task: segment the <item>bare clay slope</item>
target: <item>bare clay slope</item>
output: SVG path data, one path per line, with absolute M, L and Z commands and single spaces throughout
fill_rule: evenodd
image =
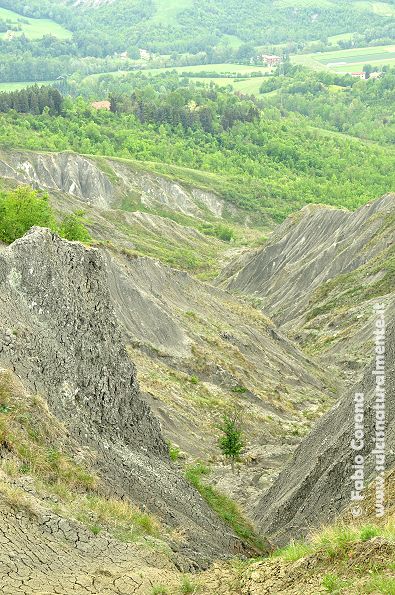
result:
M 160 420 L 165 437 L 194 459 L 201 458 L 217 466 L 211 477 L 221 490 L 236 498 L 247 511 L 271 478 L 279 469 L 315 419 L 329 408 L 336 391 L 336 382 L 291 342 L 252 304 L 237 299 L 227 292 L 196 280 L 186 272 L 164 266 L 163 262 L 189 270 L 189 257 L 202 263 L 191 267 L 193 272 L 217 266 L 230 245 L 158 214 L 137 212 L 121 209 L 122 197 L 131 198 L 129 209 L 165 207 L 173 212 L 195 217 L 224 217 L 229 215 L 224 201 L 215 195 L 149 172 L 126 162 L 88 158 L 72 154 L 54 154 L 19 152 L 3 152 L 0 159 L 0 173 L 12 180 L 33 183 L 36 187 L 49 189 L 52 204 L 59 215 L 84 208 L 90 229 L 105 259 L 110 295 L 132 359 L 136 364 L 144 397 Z M 246 462 L 237 478 L 221 462 L 217 441 L 219 422 L 224 413 L 236 408 L 242 415 L 248 440 Z M 145 253 L 163 261 L 136 256 Z
M 211 557 L 233 552 L 238 542 L 214 515 L 199 496 L 172 467 L 167 457 L 167 449 L 158 423 L 140 397 L 133 365 L 127 356 L 110 302 L 102 260 L 98 251 L 61 240 L 46 229 L 34 228 L 30 233 L 7 248 L 0 248 L 0 291 L 1 311 L 0 334 L 0 365 L 13 370 L 33 393 L 39 392 L 46 398 L 51 409 L 81 444 L 88 445 L 97 452 L 97 466 L 112 493 L 131 498 L 159 516 L 169 525 L 182 528 L 185 533 L 185 542 L 179 547 L 188 556 L 203 564 Z
M 165 581 L 175 591 L 181 580 L 178 568 L 183 559 L 174 555 L 166 542 L 172 536 L 157 519 L 144 513 L 126 498 L 121 500 L 110 495 L 105 483 L 91 470 L 95 452 L 91 449 L 83 446 L 68 433 L 66 427 L 49 410 L 45 400 L 27 391 L 11 371 L 0 368 L 0 593 L 7 595 L 57 594 L 62 595 L 96 593 L 116 595 L 146 595 L 152 591 L 152 585 Z M 138 519 L 145 521 L 139 530 Z
M 220 219 L 233 214 L 245 219 L 247 215 L 227 203 L 218 195 L 202 188 L 192 186 L 153 172 L 143 163 L 99 157 L 87 157 L 69 152 L 59 153 L 46 153 L 19 151 L 2 151 L 0 153 L 0 176 L 39 188 L 63 192 L 76 197 L 99 208 L 108 209 L 118 204 L 122 199 L 148 209 L 163 208 L 189 216 L 205 219 L 209 216 Z
M 376 364 L 374 360 L 368 367 L 361 383 L 357 385 L 327 414 L 318 423 L 312 432 L 298 447 L 291 462 L 281 473 L 271 488 L 262 498 L 255 511 L 255 520 L 260 530 L 271 537 L 278 544 L 286 544 L 292 538 L 304 537 L 317 527 L 331 521 L 350 505 L 351 491 L 356 488 L 351 478 L 354 472 L 352 466 L 357 452 L 351 449 L 350 443 L 355 434 L 355 411 L 354 398 L 356 392 L 365 394 L 364 447 L 358 452 L 364 456 L 364 479 L 366 488 L 376 475 L 375 470 L 376 460 L 372 453 L 375 448 L 376 413 L 374 408 L 376 396 L 376 381 L 373 372 Z M 386 450 L 386 470 L 391 469 L 395 463 L 395 327 L 393 317 L 387 329 L 386 342 L 386 430 L 385 434 Z
M 395 309 L 394 291 L 395 287 L 395 194 L 390 194 L 353 212 L 318 206 L 308 206 L 290 217 L 275 231 L 265 247 L 247 255 L 224 270 L 219 281 L 230 290 L 256 296 L 260 299 L 263 310 L 290 336 L 300 342 L 308 353 L 315 355 L 325 354 L 325 362 L 331 359 L 343 367 L 362 367 L 366 364 L 370 338 L 371 302 L 378 297 L 386 302 L 391 311 Z
M 97 207 L 106 208 L 114 197 L 114 188 L 107 176 L 91 161 L 80 156 L 69 153 L 27 153 L 15 151 L 11 152 L 0 152 L 0 175 L 5 178 L 16 180 L 20 183 L 28 184 L 41 189 L 58 190 L 73 195 L 86 202 L 91 201 L 95 203 Z

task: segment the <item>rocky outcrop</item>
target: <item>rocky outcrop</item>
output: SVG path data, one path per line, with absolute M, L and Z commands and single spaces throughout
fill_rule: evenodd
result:
M 167 456 L 167 449 L 158 423 L 139 394 L 134 367 L 127 355 L 110 301 L 102 259 L 97 249 L 88 249 L 79 244 L 64 241 L 46 229 L 34 228 L 26 236 L 0 251 L 0 294 L 1 310 L 0 333 L 0 365 L 13 371 L 33 393 L 41 393 L 46 399 L 50 408 L 66 425 L 74 438 L 97 451 L 97 466 L 112 493 L 128 497 L 157 514 L 169 525 L 182 528 L 187 538 L 179 548 L 202 564 L 213 556 L 229 553 L 239 547 L 238 542 L 210 510 L 201 498 L 172 467 Z
M 143 444 L 147 451 L 165 453 L 165 446 L 161 440 L 159 427 L 151 417 L 147 408 L 139 398 L 134 369 L 126 356 L 109 302 L 106 287 L 103 281 L 101 255 L 95 250 L 88 250 L 81 245 L 64 242 L 48 230 L 33 228 L 31 232 L 0 253 L 2 308 L 2 323 L 0 343 L 0 356 L 4 365 L 13 369 L 28 380 L 34 392 L 43 392 L 53 410 L 62 418 L 67 419 L 74 432 L 83 438 L 87 432 L 86 422 L 89 418 L 89 427 L 99 434 L 111 434 L 134 446 Z
M 327 414 L 318 423 L 312 432 L 298 447 L 291 462 L 281 473 L 273 485 L 262 498 L 255 510 L 255 519 L 260 531 L 267 535 L 277 544 L 285 544 L 292 538 L 305 537 L 315 528 L 332 521 L 348 506 L 358 506 L 357 514 L 361 513 L 361 520 L 366 512 L 364 501 L 351 502 L 351 492 L 356 489 L 354 477 L 354 466 L 356 454 L 364 458 L 363 473 L 364 496 L 370 482 L 377 477 L 376 464 L 383 463 L 373 453 L 376 447 L 380 448 L 381 437 L 378 433 L 376 443 L 376 429 L 381 432 L 382 414 L 375 415 L 381 405 L 376 410 L 376 377 L 373 372 L 376 368 L 375 358 L 368 367 L 361 383 L 357 385 Z M 385 390 L 385 435 L 386 453 L 385 470 L 391 469 L 395 464 L 395 327 L 393 318 L 388 320 L 389 324 L 386 335 L 385 369 L 386 373 Z M 356 433 L 361 422 L 360 409 L 356 410 L 355 397 L 356 393 L 364 395 L 363 441 Z M 363 446 L 361 450 L 353 450 L 351 444 L 355 438 L 357 447 Z M 389 499 L 394 494 L 386 494 Z M 370 329 L 373 336 L 374 327 Z

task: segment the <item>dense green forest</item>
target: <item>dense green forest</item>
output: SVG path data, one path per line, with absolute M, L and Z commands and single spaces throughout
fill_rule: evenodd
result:
M 354 208 L 395 187 L 395 154 L 393 150 L 307 125 L 305 119 L 296 114 L 285 115 L 277 108 L 262 109 L 250 99 L 241 98 L 230 92 L 191 87 L 175 90 L 157 82 L 157 88 L 148 81 L 138 94 L 116 99 L 123 102 L 113 105 L 116 113 L 94 109 L 82 98 L 64 100 L 61 115 L 56 116 L 44 111 L 43 115 L 19 114 L 13 109 L 0 117 L 0 142 L 3 146 L 55 151 L 70 150 L 87 154 L 105 155 L 156 163 L 156 170 L 171 174 L 171 164 L 206 172 L 206 184 L 232 201 L 261 214 L 263 220 L 267 217 L 278 220 L 304 204 L 320 202 Z M 190 111 L 191 120 L 183 118 Z
M 316 126 L 387 144 L 393 144 L 395 140 L 395 69 L 384 67 L 380 78 L 363 81 L 347 75 L 332 73 L 328 71 L 313 71 L 301 66 L 293 66 L 287 61 L 274 76 L 268 76 L 262 85 L 260 99 L 250 98 L 254 105 L 263 108 L 275 107 L 285 112 L 295 112 L 307 118 L 309 123 Z M 67 92 L 75 96 L 82 94 L 87 98 L 95 98 L 106 99 L 110 94 L 124 96 L 125 106 L 132 102 L 132 95 L 137 98 L 141 88 L 151 87 L 161 97 L 160 90 L 166 89 L 173 92 L 191 85 L 197 90 L 204 84 L 194 80 L 195 74 L 179 76 L 174 70 L 153 76 L 143 72 L 129 73 L 119 77 L 104 75 L 71 81 L 67 86 Z M 210 78 L 209 70 L 198 75 Z M 165 103 L 158 106 L 159 112 L 165 110 Z M 368 72 L 375 69 L 366 64 L 365 68 Z M 210 89 L 210 84 L 206 82 L 205 87 Z M 218 72 L 211 75 L 219 77 Z
M 146 78 L 146 86 L 137 88 L 130 96 L 110 94 L 112 113 L 125 113 L 134 114 L 141 123 L 150 122 L 158 125 L 169 124 L 174 128 L 181 126 L 184 131 L 201 129 L 205 132 L 216 134 L 229 129 L 239 122 L 256 122 L 260 117 L 259 111 L 251 100 L 240 100 L 237 96 L 230 93 L 226 94 L 220 94 L 214 89 L 197 91 L 191 87 L 167 89 L 162 85 L 157 92 Z
M 296 112 L 307 117 L 318 126 L 328 128 L 363 138 L 391 144 L 395 143 L 395 69 L 385 68 L 380 78 L 365 81 L 323 71 L 315 72 L 302 67 L 287 67 L 285 76 L 282 71 L 262 84 L 261 91 L 264 104 L 276 106 L 288 111 Z M 366 64 L 365 70 L 369 72 L 375 69 Z
M 39 87 L 37 85 L 18 91 L 6 93 L 7 92 L 0 93 L 0 112 L 8 112 L 10 109 L 20 113 L 29 113 L 35 115 L 43 114 L 45 110 L 51 115 L 60 115 L 62 109 L 63 99 L 60 93 L 57 89 L 50 86 L 43 86 Z

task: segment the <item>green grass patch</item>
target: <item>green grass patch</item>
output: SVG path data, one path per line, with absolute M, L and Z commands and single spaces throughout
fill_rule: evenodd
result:
M 155 225 L 146 224 L 138 219 L 133 219 L 124 215 L 121 211 L 112 210 L 105 214 L 106 218 L 131 240 L 133 244 L 133 250 L 125 249 L 121 250 L 125 255 L 133 257 L 137 255 L 152 257 L 174 268 L 187 271 L 202 279 L 214 279 L 218 273 L 218 256 L 221 252 L 226 250 L 227 242 L 220 242 L 215 238 L 210 239 L 190 233 L 185 229 L 174 230 L 170 226 L 166 228 L 165 222 L 160 234 Z
M 371 13 L 386 17 L 391 17 L 395 16 L 395 7 L 387 2 L 383 2 L 366 0 L 358 0 L 353 2 L 353 6 L 360 10 L 371 12 Z
M 179 13 L 193 6 L 193 0 L 155 0 L 156 12 L 150 21 L 157 23 L 159 22 L 168 25 L 174 24 L 176 22 L 176 18 Z
M 386 576 L 381 573 L 376 573 L 368 582 L 365 588 L 365 592 L 375 594 L 379 593 L 385 595 L 395 595 L 395 578 Z
M 129 502 L 112 498 L 103 498 L 102 496 L 94 494 L 88 494 L 83 497 L 78 497 L 75 504 L 72 505 L 77 519 L 86 525 L 93 522 L 93 526 L 100 530 L 107 529 L 115 536 L 122 541 L 129 542 L 133 542 L 140 537 L 144 536 L 159 537 L 160 533 L 160 525 L 153 516 L 143 512 Z
M 347 586 L 348 583 L 333 573 L 329 573 L 323 577 L 322 585 L 327 592 L 332 593 L 339 593 L 343 587 Z
M 160 585 L 157 585 L 152 588 L 151 595 L 170 595 L 170 591 L 169 590 L 166 586 L 162 585 L 158 584 Z
M 223 76 L 218 78 L 214 77 L 205 77 L 194 77 L 191 81 L 198 81 L 207 85 L 215 84 L 220 87 L 225 87 L 229 85 L 236 91 L 246 94 L 260 96 L 260 90 L 262 83 L 268 78 L 263 76 L 259 77 L 253 77 L 247 76 L 247 78 L 236 78 L 233 76 L 225 77 Z M 181 79 L 185 79 L 187 76 L 181 76 Z
M 113 184 L 117 184 L 119 181 L 119 179 L 112 168 L 109 162 L 106 158 L 99 156 L 92 156 L 92 159 L 95 161 L 99 168 L 107 177 Z
M 36 85 L 42 86 L 43 85 L 50 85 L 55 81 L 38 81 L 36 82 L 14 82 L 0 83 L 0 92 L 10 92 L 17 91 Z
M 256 535 L 252 526 L 243 516 L 236 503 L 226 496 L 217 491 L 215 488 L 207 484 L 204 480 L 210 473 L 209 468 L 202 463 L 198 463 L 190 466 L 186 469 L 186 478 L 199 492 L 209 505 L 232 529 L 241 539 L 262 553 L 267 551 L 267 543 Z
M 181 452 L 180 448 L 170 442 L 168 442 L 168 447 L 170 459 L 174 462 L 175 462 L 179 459 Z
M 342 274 L 330 280 L 315 291 L 311 299 L 311 305 L 316 304 L 309 312 L 307 316 L 307 322 L 323 314 L 338 310 L 344 306 L 351 305 L 386 295 L 392 291 L 395 285 L 395 246 L 389 246 L 373 260 L 349 273 Z M 370 283 L 366 283 L 366 278 L 370 277 L 375 278 L 375 274 L 379 276 Z
M 382 525 L 376 525 L 372 523 L 360 525 L 350 525 L 345 523 L 341 523 L 326 527 L 314 534 L 310 541 L 292 541 L 286 546 L 272 553 L 271 557 L 280 557 L 287 561 L 292 562 L 296 561 L 306 556 L 314 554 L 320 551 L 325 553 L 329 559 L 340 558 L 345 556 L 355 543 L 362 541 L 367 541 L 375 537 L 381 537 L 395 543 L 395 526 L 391 521 L 386 524 Z
M 280 557 L 287 561 L 292 562 L 296 561 L 304 557 L 309 554 L 312 550 L 312 546 L 304 542 L 300 542 L 292 541 L 289 545 L 285 546 L 285 547 L 275 551 L 272 555 L 274 557 Z
M 330 70 L 341 73 L 361 71 L 364 65 L 368 63 L 375 66 L 392 65 L 395 63 L 395 44 L 384 46 L 371 46 L 360 48 L 354 48 L 346 50 L 339 50 L 330 52 L 303 54 L 294 55 L 291 59 L 293 63 L 303 65 L 317 70 Z
M 172 67 L 154 68 L 145 68 L 144 73 L 155 75 L 174 71 L 185 77 L 188 73 L 192 73 L 197 76 L 201 73 L 203 78 L 206 73 L 212 73 L 227 77 L 228 78 L 238 74 L 243 74 L 260 73 L 263 75 L 271 70 L 266 67 L 262 66 L 247 65 L 232 63 L 221 63 L 217 64 L 213 64 Z M 115 78 L 124 76 L 130 74 L 130 71 L 118 71 L 116 72 L 109 72 L 91 75 L 89 75 L 83 79 L 83 82 L 88 80 L 90 78 L 98 78 L 102 76 L 110 76 Z
M 13 390 L 13 386 L 9 376 L 1 374 L 0 379 L 0 444 L 11 456 L 9 462 L 16 474 L 33 474 L 50 485 L 61 483 L 71 490 L 86 490 L 94 488 L 97 484 L 97 478 L 81 465 L 75 463 L 70 456 L 61 451 L 56 439 L 56 432 L 49 422 L 44 403 L 39 396 L 29 399 L 19 398 Z
M 184 595 L 197 593 L 199 592 L 199 588 L 189 577 L 185 576 L 182 580 L 180 587 L 180 593 Z

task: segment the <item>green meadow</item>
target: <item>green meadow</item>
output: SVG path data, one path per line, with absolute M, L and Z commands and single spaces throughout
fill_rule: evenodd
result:
M 46 35 L 51 35 L 60 39 L 69 39 L 72 37 L 72 33 L 60 25 L 49 19 L 38 19 L 26 17 L 10 10 L 0 7 L 0 20 L 10 23 L 10 28 L 17 25 L 20 31 L 14 31 L 15 35 L 20 35 L 24 34 L 28 39 L 39 39 Z M 0 38 L 6 39 L 7 33 L 5 32 L 0 34 Z
M 260 95 L 260 88 L 264 79 L 265 81 L 267 77 L 264 77 L 232 78 L 234 77 L 225 78 L 195 77 L 190 80 L 203 82 L 201 83 L 209 84 L 213 83 L 221 87 L 231 85 L 235 91 L 239 91 L 246 94 L 256 95 Z
M 52 83 L 54 81 L 38 81 L 36 82 L 18 82 L 4 83 L 0 83 L 0 92 L 10 92 L 19 90 L 35 85 L 47 85 Z
M 191 7 L 193 3 L 193 0 L 156 0 L 155 4 L 157 10 L 155 16 L 151 19 L 156 22 L 160 22 L 167 25 L 174 23 L 176 20 L 177 14 Z

